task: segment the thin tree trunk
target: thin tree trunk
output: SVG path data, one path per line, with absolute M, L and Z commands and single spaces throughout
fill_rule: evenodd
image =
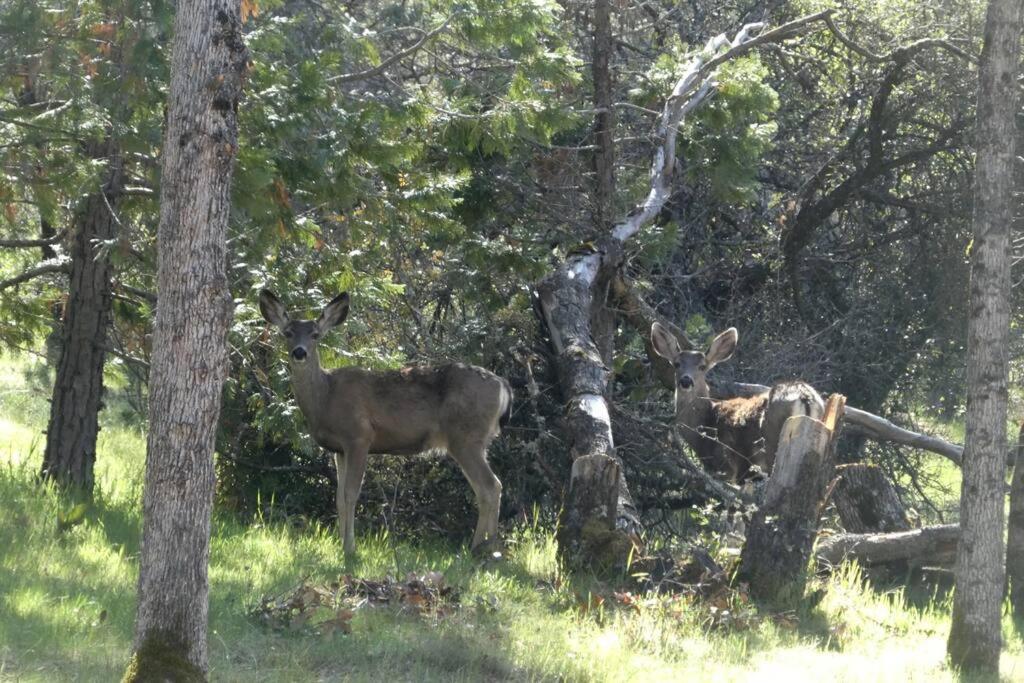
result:
M 1024 422 L 1022 422 L 1019 429 L 1014 468 L 1011 482 L 1010 503 L 1008 524 L 1006 571 L 1007 586 L 1011 605 L 1015 616 L 1019 619 L 1024 618 L 1024 454 Z
M 111 261 L 102 243 L 113 239 L 117 232 L 116 212 L 123 184 L 122 158 L 116 142 L 109 138 L 89 155 L 95 158 L 105 158 L 109 166 L 101 188 L 84 199 L 75 216 L 71 238 L 71 270 L 56 373 L 51 402 L 46 445 L 41 475 L 69 489 L 74 489 L 89 496 L 93 491 L 99 411 L 102 407 L 104 365 L 106 353 L 107 331 L 111 315 Z
M 593 27 L 594 33 L 592 71 L 594 94 L 594 106 L 596 111 L 593 129 L 596 148 L 594 156 L 596 183 L 594 200 L 596 225 L 602 234 L 612 225 L 615 185 L 614 160 L 614 120 L 612 106 L 612 82 L 610 62 L 613 51 L 613 38 L 611 24 L 611 0 L 594 0 L 593 13 Z
M 977 149 L 968 332 L 966 437 L 963 461 L 960 523 L 962 532 L 955 570 L 956 585 L 951 628 L 947 649 L 952 664 L 959 668 L 997 673 L 1001 644 L 1001 604 L 1004 586 L 1003 516 L 1005 483 L 1010 273 L 1009 235 L 1013 217 L 1013 184 L 1016 134 L 1017 82 L 1021 33 L 1021 0 L 990 0 L 980 70 L 976 131 Z
M 158 298 L 150 377 L 150 422 L 143 507 L 144 523 L 133 656 L 126 680 L 203 679 L 207 670 L 208 565 L 214 473 L 212 457 L 223 383 L 229 370 L 226 341 L 232 310 L 226 271 L 226 235 L 230 206 L 230 184 L 237 147 L 237 110 L 249 61 L 241 31 L 239 0 L 178 0 L 175 23 L 167 122 L 163 152 L 158 253 Z

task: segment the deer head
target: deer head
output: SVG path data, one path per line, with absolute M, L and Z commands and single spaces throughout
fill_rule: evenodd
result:
M 695 398 L 705 398 L 710 395 L 706 379 L 707 372 L 719 363 L 729 359 L 734 352 L 738 342 L 738 331 L 734 328 L 729 328 L 714 338 L 706 352 L 682 350 L 676 337 L 656 321 L 651 328 L 651 339 L 655 352 L 673 364 L 676 372 L 676 385 L 677 405 L 683 400 L 691 401 Z
M 346 292 L 339 294 L 326 305 L 316 320 L 291 320 L 283 304 L 270 290 L 264 289 L 259 294 L 259 308 L 264 319 L 279 328 L 288 344 L 290 362 L 302 364 L 310 357 L 316 358 L 316 347 L 320 339 L 329 331 L 343 322 L 348 315 L 349 307 L 349 296 Z

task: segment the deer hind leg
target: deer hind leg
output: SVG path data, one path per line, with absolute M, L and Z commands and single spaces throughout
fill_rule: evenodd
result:
M 474 534 L 471 547 L 476 549 L 486 542 L 497 539 L 502 485 L 491 469 L 486 459 L 486 441 L 449 444 L 449 452 L 461 468 L 475 494 L 479 513 L 477 525 Z
M 345 503 L 345 488 L 344 484 L 346 476 L 346 466 L 347 460 L 345 454 L 339 451 L 333 453 L 337 479 L 336 498 L 337 524 L 339 536 L 343 544 L 345 540 L 346 516 L 347 507 Z
M 339 532 L 343 545 L 345 556 L 352 556 L 355 552 L 354 520 L 356 503 L 359 497 L 367 463 L 368 449 L 366 445 L 359 444 L 347 447 L 343 456 L 336 456 L 336 465 L 339 479 L 336 500 L 338 511 Z M 338 467 L 339 459 L 342 464 Z

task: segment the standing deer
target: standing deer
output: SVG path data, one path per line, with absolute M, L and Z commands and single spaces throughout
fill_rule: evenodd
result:
M 721 400 L 711 399 L 705 375 L 716 365 L 731 358 L 738 341 L 738 331 L 732 327 L 718 335 L 711 343 L 706 353 L 682 350 L 675 336 L 656 321 L 651 328 L 651 341 L 656 352 L 672 363 L 676 370 L 675 407 L 675 420 L 685 440 L 695 452 L 706 469 L 726 473 L 731 481 L 743 481 L 754 464 L 767 474 L 773 465 L 780 435 L 785 421 L 793 415 L 822 416 L 825 404 L 812 386 L 802 382 L 787 382 L 774 385 L 769 392 L 755 396 Z
M 336 499 L 339 531 L 346 556 L 355 552 L 354 514 L 369 454 L 411 455 L 432 449 L 445 450 L 458 463 L 476 495 L 480 515 L 472 541 L 473 550 L 498 537 L 498 522 L 502 485 L 486 461 L 486 448 L 510 417 L 512 394 L 507 381 L 482 368 L 461 364 L 409 367 L 396 371 L 379 372 L 350 367 L 324 371 L 319 364 L 317 345 L 322 336 L 343 322 L 349 311 L 349 294 L 342 293 L 327 304 L 316 320 L 291 320 L 282 304 L 270 290 L 262 290 L 258 301 L 263 318 L 281 330 L 288 346 L 292 389 L 313 438 L 322 447 L 333 452 L 338 479 Z

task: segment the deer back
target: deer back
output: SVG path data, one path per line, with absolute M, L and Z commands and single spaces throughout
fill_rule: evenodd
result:
M 372 371 L 355 368 L 342 368 L 329 372 L 327 397 L 313 436 L 327 448 L 344 448 L 344 440 L 368 440 L 370 453 L 412 454 L 435 448 L 447 450 L 452 444 L 467 443 L 486 444 L 498 432 L 499 422 L 510 406 L 511 393 L 506 382 L 487 370 L 462 363 L 436 366 L 414 366 L 395 371 Z
M 702 451 L 713 451 L 707 461 L 701 458 L 706 467 L 712 467 L 726 473 L 734 480 L 742 479 L 754 464 L 765 469 L 765 461 L 761 426 L 767 403 L 767 396 L 757 396 L 722 400 L 709 400 L 710 406 L 707 435 L 702 446 L 696 448 L 699 458 Z

